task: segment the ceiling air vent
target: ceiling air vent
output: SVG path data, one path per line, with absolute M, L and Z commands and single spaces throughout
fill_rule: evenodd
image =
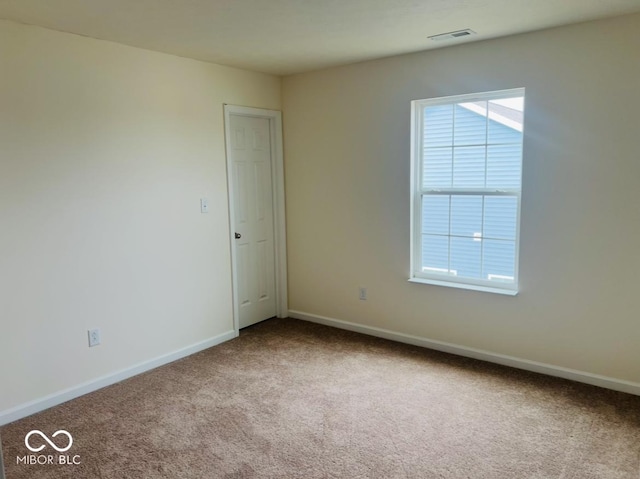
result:
M 439 41 L 455 39 L 477 34 L 473 30 L 469 29 L 465 29 L 441 34 L 430 36 L 428 38 L 434 41 Z

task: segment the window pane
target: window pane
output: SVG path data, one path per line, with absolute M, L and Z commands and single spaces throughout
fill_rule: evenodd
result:
M 453 134 L 453 105 L 441 105 L 437 106 L 424 108 L 424 139 L 423 146 L 429 148 L 434 147 L 451 146 Z
M 423 186 L 427 188 L 442 188 L 451 187 L 452 181 L 452 160 L 453 152 L 452 148 L 437 148 L 433 149 L 429 148 L 424 151 Z
M 463 103 L 457 104 L 455 108 L 454 129 L 454 146 L 469 145 L 477 145 L 486 143 L 487 125 L 486 112 L 487 102 L 485 101 L 470 103 Z
M 450 197 L 443 195 L 427 195 L 422 198 L 422 233 L 432 234 L 449 235 L 449 205 Z
M 520 188 L 521 176 L 522 148 L 520 144 L 512 145 L 493 145 L 488 146 L 487 157 L 487 188 Z
M 445 236 L 422 235 L 422 271 L 424 272 L 448 274 L 449 246 L 449 237 Z
M 515 241 L 510 241 L 488 240 L 486 239 L 482 241 L 483 249 L 483 278 L 495 281 L 506 282 L 513 282 L 515 274 Z
M 451 269 L 456 272 L 458 277 L 477 278 L 481 278 L 482 271 L 481 264 L 481 249 L 482 241 L 477 241 L 472 238 L 465 238 L 451 237 Z
M 473 238 L 476 234 L 478 239 L 482 231 L 482 196 L 463 196 L 453 196 L 451 200 L 451 235 L 465 236 Z
M 522 143 L 524 97 L 521 97 L 498 100 L 492 100 L 488 102 L 489 110 L 488 143 Z
M 453 186 L 466 188 L 471 187 L 484 187 L 485 181 L 485 146 L 479 147 L 462 147 L 454 149 L 453 178 Z
M 485 197 L 484 212 L 484 229 L 483 236 L 486 238 L 515 240 L 516 235 L 517 213 L 517 198 L 510 196 L 491 196 Z

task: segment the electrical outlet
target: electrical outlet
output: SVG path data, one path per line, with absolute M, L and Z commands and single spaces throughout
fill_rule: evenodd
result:
M 93 347 L 98 345 L 101 343 L 100 334 L 100 330 L 98 329 L 93 329 L 88 331 L 88 337 L 89 347 Z
M 363 300 L 367 300 L 367 288 L 365 287 L 360 287 L 359 290 L 359 299 L 365 301 Z

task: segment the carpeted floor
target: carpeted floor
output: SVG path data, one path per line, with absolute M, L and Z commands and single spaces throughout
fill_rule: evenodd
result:
M 7 479 L 64 478 L 84 479 L 227 478 L 394 478 L 589 479 L 640 479 L 640 397 L 633 396 L 351 333 L 297 320 L 270 320 L 243 331 L 240 338 L 1 428 Z M 78 465 L 20 465 L 15 458 L 29 453 L 24 444 L 25 434 L 36 428 L 50 435 L 61 428 L 70 432 L 75 440 L 71 449 L 63 454 L 82 462 Z M 67 441 L 60 435 L 52 441 L 62 447 Z M 42 438 L 32 437 L 32 445 L 46 444 Z M 38 454 L 51 454 L 50 446 Z

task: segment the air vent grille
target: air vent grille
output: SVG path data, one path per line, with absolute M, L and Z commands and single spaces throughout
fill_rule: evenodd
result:
M 430 36 L 428 38 L 434 41 L 450 40 L 477 34 L 473 30 L 469 29 L 464 29 L 460 30 L 441 34 Z

